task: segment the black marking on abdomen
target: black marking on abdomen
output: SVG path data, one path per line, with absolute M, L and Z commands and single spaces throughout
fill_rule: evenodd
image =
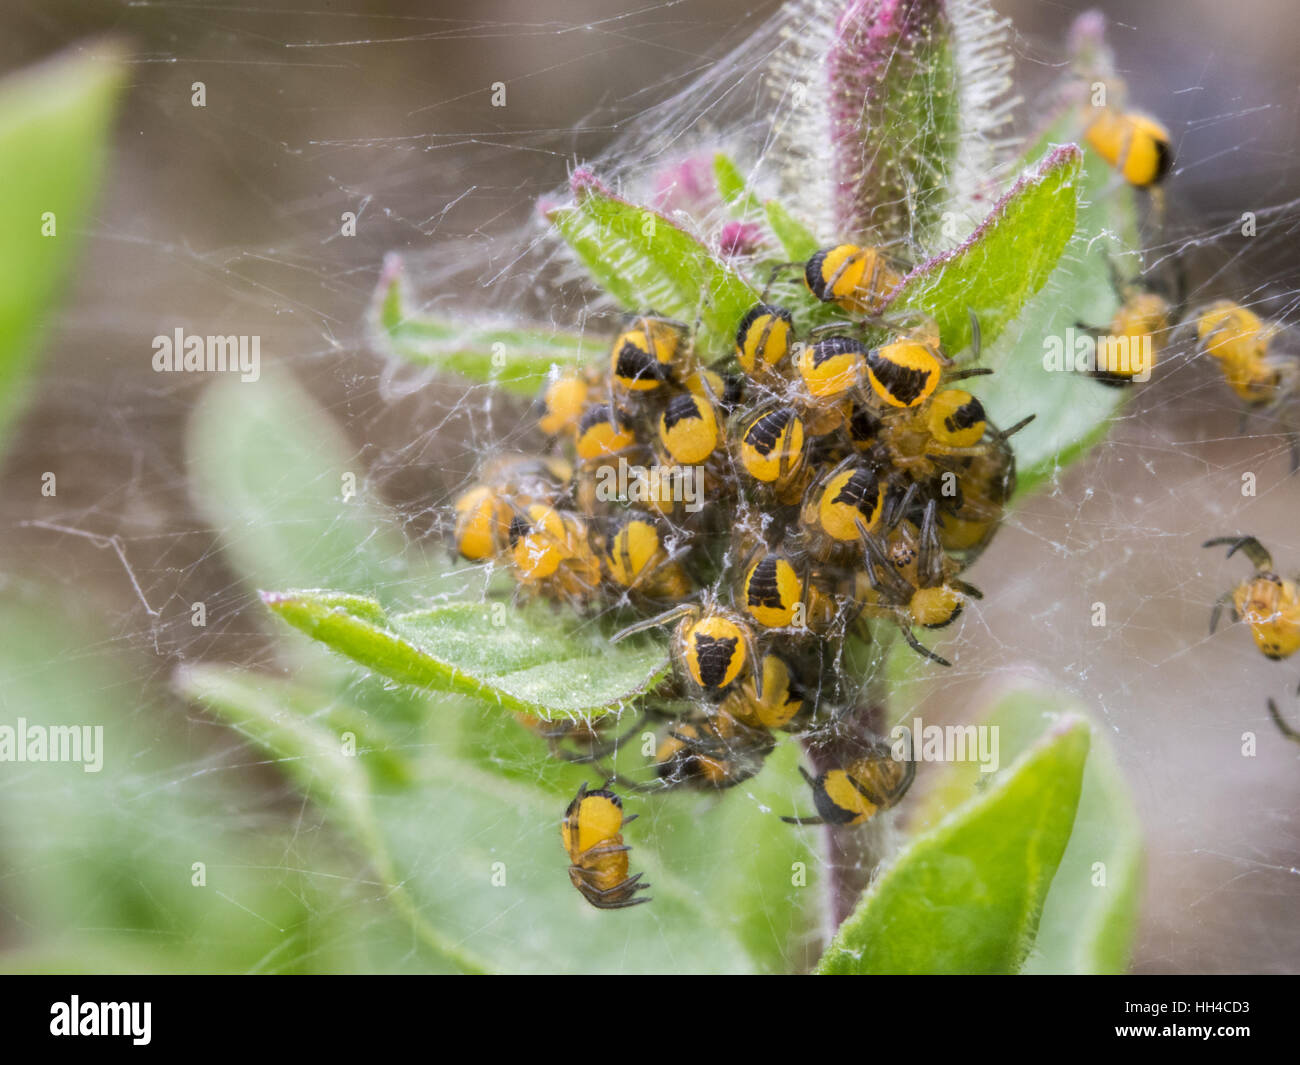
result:
M 694 638 L 699 675 L 706 688 L 719 688 L 736 653 L 737 641 L 736 637 L 714 637 L 704 634 L 697 634 Z

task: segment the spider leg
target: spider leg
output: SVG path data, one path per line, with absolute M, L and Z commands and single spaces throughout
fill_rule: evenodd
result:
M 998 439 L 1003 440 L 1007 439 L 1024 428 L 1036 418 L 1036 414 L 1031 414 L 1016 423 L 1008 429 L 998 431 L 997 435 Z
M 633 624 L 616 633 L 611 639 L 611 643 L 617 643 L 632 635 L 668 624 L 679 619 L 692 611 L 696 606 L 692 603 L 682 603 L 656 616 Z
M 1295 743 L 1300 744 L 1300 732 L 1295 729 L 1284 720 L 1274 700 L 1270 698 L 1267 702 L 1268 709 L 1271 717 L 1283 736 Z
M 937 502 L 932 498 L 926 505 L 920 530 L 918 571 L 921 576 L 924 587 L 930 587 L 942 580 L 943 554 L 937 531 Z
M 1203 549 L 1226 544 L 1231 545 L 1226 557 L 1229 558 L 1239 550 L 1243 552 L 1259 571 L 1271 571 L 1273 567 L 1272 557 L 1255 536 L 1238 536 L 1236 537 L 1221 537 L 1210 539 L 1202 544 Z
M 846 256 L 839 266 L 825 283 L 825 291 L 829 293 L 833 292 L 835 286 L 840 279 L 850 266 L 855 264 L 860 259 L 862 252 L 860 251 L 854 254 Z
M 886 500 L 886 509 L 882 516 L 886 531 L 891 530 L 901 521 L 909 508 L 919 489 L 918 485 L 914 481 L 907 488 L 901 497 L 895 497 L 891 508 L 889 499 Z
M 866 530 L 861 521 L 856 522 L 864 548 L 864 561 L 866 573 L 872 588 L 877 592 L 896 598 L 910 599 L 911 590 L 906 581 L 891 566 L 878 539 Z M 882 586 L 887 579 L 893 585 L 887 590 Z
M 782 273 L 797 267 L 802 268 L 806 264 L 798 262 L 787 262 L 776 264 L 772 267 L 765 285 L 760 296 L 760 302 L 767 303 L 768 294 L 777 277 Z
M 1212 634 L 1216 631 L 1224 606 L 1233 603 L 1233 592 L 1227 592 L 1220 596 L 1216 601 L 1212 609 L 1210 621 L 1210 633 Z M 1235 604 L 1233 609 L 1235 621 Z
M 922 645 L 917 639 L 909 626 L 901 623 L 899 627 L 906 641 L 912 649 L 922 656 L 940 665 L 947 667 L 951 666 L 950 662 Z

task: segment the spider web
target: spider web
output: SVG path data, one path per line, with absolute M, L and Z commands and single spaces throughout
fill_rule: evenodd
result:
M 189 756 L 142 772 L 158 791 L 214 778 L 230 784 L 201 816 L 223 840 L 250 833 L 286 841 L 261 872 L 326 919 L 324 941 L 289 938 L 256 967 L 418 966 L 409 948 L 373 960 L 366 941 L 394 933 L 376 905 L 377 882 L 268 758 L 173 693 L 178 666 L 222 662 L 270 672 L 284 668 L 261 609 L 219 546 L 233 530 L 210 527 L 197 507 L 184 454 L 185 425 L 210 382 L 204 375 L 152 373 L 150 339 L 171 332 L 261 335 L 266 374 L 290 373 L 345 431 L 366 496 L 390 505 L 416 553 L 438 558 L 447 506 L 485 456 L 540 445 L 523 402 L 379 358 L 362 330 L 383 254 L 399 250 L 423 310 L 536 321 L 608 335 L 615 321 L 534 216 L 579 163 L 707 236 L 724 214 L 690 187 L 690 159 L 728 147 L 760 186 L 797 207 L 817 203 L 825 129 L 789 97 L 827 29 L 821 4 L 750 6 L 725 0 L 672 0 L 641 5 L 589 2 L 438 4 L 438 11 L 136 2 L 91 15 L 63 9 L 17 16 L 5 57 L 13 66 L 98 29 L 128 34 L 134 83 L 108 188 L 38 396 L 5 462 L 3 579 L 15 596 L 79 616 L 98 633 L 82 653 L 118 671 L 83 694 L 129 702 L 139 734 L 166 738 Z M 1012 679 L 1029 676 L 1077 697 L 1107 728 L 1142 815 L 1148 867 L 1135 964 L 1140 971 L 1294 971 L 1300 963 L 1296 749 L 1278 736 L 1264 710 L 1269 696 L 1297 721 L 1296 668 L 1263 661 L 1241 628 L 1207 634 L 1209 605 L 1247 572 L 1243 561 L 1200 550 L 1202 540 L 1238 532 L 1258 535 L 1285 573 L 1300 570 L 1299 479 L 1287 478 L 1288 440 L 1277 419 L 1248 419 L 1210 366 L 1179 345 L 1090 454 L 1019 505 L 969 576 L 986 594 L 944 646 L 955 665 L 934 675 L 906 714 L 937 723 L 964 720 Z M 1287 63 L 1263 27 L 1296 15 L 1262 0 L 1232 25 L 1210 5 L 1153 4 L 1110 29 L 1132 100 L 1169 124 L 1177 156 L 1163 228 L 1147 241 L 1151 274 L 1185 274 L 1187 308 L 1225 295 L 1288 327 L 1278 346 L 1297 354 L 1296 106 Z M 1022 100 L 1037 101 L 1062 75 L 1068 4 L 998 4 L 1021 28 L 1007 36 Z M 1029 135 L 1033 121 L 1024 103 L 964 148 L 963 174 L 1007 174 L 1005 148 L 980 157 L 989 140 Z M 675 796 L 637 806 L 653 834 L 663 802 L 708 820 L 717 798 Z M 0 915 L 0 944 L 27 945 L 32 940 L 20 900 Z M 404 574 L 376 591 L 417 605 L 426 593 Z M 787 944 L 787 968 L 804 967 L 815 929 Z M 683 865 L 706 859 L 717 841 L 698 835 L 678 856 Z M 503 823 L 487 846 L 504 854 L 523 829 Z M 44 470 L 58 471 L 57 498 L 38 495 Z M 192 82 L 206 83 L 207 107 L 191 107 Z M 357 236 L 340 235 L 342 212 L 356 212 Z M 208 626 L 191 625 L 191 603 L 206 603 Z M 808 219 L 824 238 L 834 230 L 810 205 Z M 806 809 L 811 797 L 791 789 L 788 812 Z M 726 802 L 763 802 L 744 784 Z M 1257 236 L 1241 235 L 1242 213 L 1255 213 Z M 1258 754 L 1242 757 L 1244 732 L 1258 736 Z M 455 865 L 457 856 L 426 852 L 423 863 Z M 495 82 L 505 83 L 506 107 L 490 106 Z M 1092 625 L 1095 603 L 1106 604 L 1107 625 Z

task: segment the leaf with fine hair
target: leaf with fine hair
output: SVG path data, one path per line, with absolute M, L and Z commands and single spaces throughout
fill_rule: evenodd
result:
M 648 639 L 633 639 L 612 647 L 601 628 L 537 608 L 518 609 L 503 603 L 457 603 L 391 616 L 374 599 L 325 591 L 263 592 L 265 604 L 286 622 L 343 655 L 393 681 L 423 689 L 458 692 L 547 720 L 599 716 L 614 712 L 655 687 L 668 673 L 668 656 L 662 644 Z
M 650 209 L 630 203 L 607 190 L 589 172 L 580 170 L 573 175 L 574 203 L 552 209 L 547 216 L 592 277 L 612 297 L 630 312 L 652 312 L 681 320 L 689 326 L 700 321 L 696 344 L 703 351 L 730 350 L 738 321 L 757 299 L 757 294 L 739 274 L 686 231 Z
M 477 382 L 495 385 L 520 396 L 535 397 L 553 368 L 572 368 L 590 360 L 597 345 L 576 332 L 508 324 L 475 324 L 456 317 L 412 309 L 411 298 L 401 270 L 400 260 L 390 255 L 382 272 L 371 316 L 371 333 L 381 353 L 416 365 L 427 366 Z
M 1072 833 L 1091 733 L 1085 720 L 1068 715 L 992 783 L 927 831 L 913 838 L 867 889 L 853 913 L 845 920 L 816 969 L 821 974 L 1015 973 L 1030 953 L 1048 891 Z

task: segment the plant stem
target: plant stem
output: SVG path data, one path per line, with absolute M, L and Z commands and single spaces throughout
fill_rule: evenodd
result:
M 827 943 L 855 907 L 882 856 L 881 839 L 878 825 L 873 821 L 853 827 L 828 825 L 824 829 L 827 882 Z M 873 678 L 868 690 L 872 696 L 840 720 L 834 736 L 816 743 L 805 743 L 805 749 L 816 774 L 842 767 L 860 755 L 865 743 L 880 732 L 886 717 L 882 686 Z

